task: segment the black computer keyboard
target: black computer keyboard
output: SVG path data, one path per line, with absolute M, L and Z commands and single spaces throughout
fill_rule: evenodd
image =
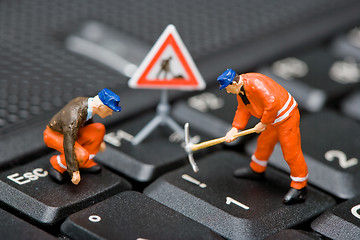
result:
M 360 4 L 357 0 L 249 1 L 186 1 L 52 0 L 5 0 L 0 2 L 0 239 L 272 239 L 360 239 L 360 76 Z M 159 127 L 137 147 L 131 144 L 133 137 L 155 116 L 161 93 L 157 90 L 130 89 L 127 84 L 132 72 L 127 71 L 129 66 L 138 66 L 168 23 L 175 25 L 207 84 L 205 91 L 170 91 L 171 115 L 181 125 L 189 122 L 192 142 L 200 142 L 224 136 L 231 126 L 237 103 L 235 97 L 220 90 L 216 79 L 226 68 L 232 68 L 239 72 L 260 72 L 272 78 L 286 88 L 298 102 L 301 115 L 302 148 L 309 170 L 308 198 L 304 203 L 288 206 L 281 202 L 290 185 L 289 170 L 283 158 L 280 147 L 276 146 L 270 160 L 264 182 L 233 178 L 233 169 L 248 165 L 256 144 L 256 134 L 242 137 L 230 144 L 221 144 L 193 153 L 200 170 L 197 174 L 193 172 L 184 149 L 184 139 L 166 126 Z M 78 96 L 93 96 L 105 86 L 120 95 L 123 111 L 105 119 L 94 119 L 106 125 L 107 150 L 94 158 L 103 168 L 99 174 L 81 173 L 80 185 L 73 185 L 66 173 L 66 183 L 58 184 L 49 177 L 50 157 L 55 153 L 43 143 L 43 132 L 52 115 L 70 100 Z M 247 128 L 253 127 L 259 120 L 251 117 Z M 110 52 L 114 58 L 110 61 L 102 57 Z

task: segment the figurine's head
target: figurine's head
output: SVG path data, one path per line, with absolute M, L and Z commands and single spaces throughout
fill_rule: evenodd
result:
M 111 91 L 111 90 L 105 88 L 99 92 L 97 96 L 94 97 L 93 105 L 92 106 L 94 114 L 95 114 L 99 115 L 102 119 L 110 115 L 112 115 L 113 111 L 119 112 L 121 109 L 120 104 L 119 106 L 120 101 L 120 97 Z
M 218 77 L 217 80 L 220 84 L 220 90 L 225 89 L 225 87 L 228 93 L 239 94 L 242 85 L 242 81 L 240 81 L 240 77 L 239 76 L 235 71 L 231 69 L 228 69 Z

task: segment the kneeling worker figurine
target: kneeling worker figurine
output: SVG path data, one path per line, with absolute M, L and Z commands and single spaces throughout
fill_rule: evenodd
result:
M 72 183 L 76 185 L 80 182 L 80 175 L 79 168 L 85 172 L 90 172 L 94 173 L 99 172 L 101 168 L 93 159 L 97 152 L 105 150 L 105 143 L 102 141 L 105 134 L 105 126 L 100 123 L 92 123 L 92 117 L 96 114 L 103 118 L 112 115 L 113 111 L 120 112 L 121 108 L 119 105 L 120 97 L 108 89 L 101 90 L 95 98 L 80 97 L 73 99 L 56 114 L 52 118 L 48 124 L 44 134 L 44 141 L 47 146 L 60 152 L 60 155 L 55 155 L 51 157 L 50 162 L 53 168 L 50 169 L 50 176 L 58 182 L 62 183 L 64 179 L 63 173 L 66 171 L 70 174 Z
M 281 142 L 280 143 L 284 158 L 289 166 L 290 170 L 291 185 L 290 189 L 283 199 L 284 204 L 290 204 L 299 203 L 305 201 L 307 193 L 307 184 L 308 172 L 301 148 L 301 142 L 299 125 L 300 121 L 300 116 L 296 101 L 285 89 L 270 78 L 260 73 L 249 73 L 238 75 L 233 69 L 228 69 L 216 79 L 220 84 L 220 89 L 226 89 L 227 93 L 231 93 L 237 95 L 238 105 L 232 125 L 232 129 L 225 136 L 226 142 L 230 142 L 234 141 L 234 135 L 240 130 L 245 128 L 251 115 L 261 120 L 255 127 L 256 132 L 260 134 L 257 141 L 257 147 L 251 158 L 250 168 L 239 168 L 234 171 L 234 176 L 240 178 L 263 180 L 268 160 L 277 142 Z

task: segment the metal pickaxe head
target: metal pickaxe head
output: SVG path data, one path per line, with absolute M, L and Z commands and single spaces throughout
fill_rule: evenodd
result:
M 185 135 L 185 146 L 184 148 L 188 155 L 189 161 L 191 165 L 194 172 L 198 172 L 199 170 L 199 169 L 193 157 L 193 152 L 191 148 L 192 144 L 190 140 L 189 127 L 189 123 L 186 123 L 184 127 Z

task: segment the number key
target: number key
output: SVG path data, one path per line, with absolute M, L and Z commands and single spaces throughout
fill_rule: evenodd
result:
M 360 124 L 355 121 L 329 109 L 326 109 L 318 113 L 302 117 L 300 125 L 302 142 L 302 148 L 309 172 L 309 183 L 314 185 L 342 199 L 349 199 L 360 193 L 360 184 L 359 186 L 360 176 L 358 173 L 360 170 L 359 158 L 360 160 Z M 281 148 L 277 145 L 268 163 L 288 172 L 288 166 L 283 158 Z M 252 154 L 256 146 L 256 140 L 246 145 L 247 153 Z
M 321 234 L 329 238 L 334 239 L 360 239 L 360 194 L 354 198 L 350 200 L 346 201 L 341 204 L 336 206 L 324 213 L 314 221 L 311 225 L 312 229 Z

